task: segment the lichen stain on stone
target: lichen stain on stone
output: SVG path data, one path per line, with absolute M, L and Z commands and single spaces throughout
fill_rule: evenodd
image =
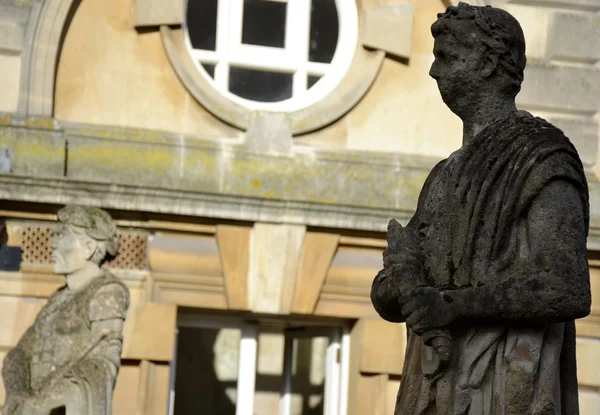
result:
M 0 125 L 7 126 L 8 126 L 12 125 L 13 121 L 13 117 L 7 114 L 3 114 L 1 115 L 0 116 Z
M 38 117 L 34 118 L 29 118 L 25 120 L 25 126 L 35 128 L 52 129 L 56 129 L 58 126 L 56 120 L 51 117 Z
M 215 174 L 220 160 L 221 160 L 220 154 L 212 151 L 206 151 L 198 149 L 194 149 L 186 148 L 183 160 L 185 174 L 199 172 L 202 174 Z
M 278 192 L 265 192 L 264 195 L 265 198 L 268 199 L 279 199 L 281 198 L 281 194 Z
M 254 179 L 251 181 L 251 185 L 256 188 L 260 188 L 261 184 L 260 180 L 256 179 Z
M 59 146 L 57 146 L 52 142 L 39 137 L 33 134 L 27 137 L 27 140 L 20 139 L 20 136 L 10 133 L 8 134 L 0 134 L 2 144 L 6 146 L 14 151 L 15 159 L 19 160 L 20 164 L 27 164 L 27 160 L 35 159 L 37 164 L 42 161 L 46 164 L 52 161 L 63 158 L 64 154 L 63 143 Z
M 71 160 L 91 166 L 96 165 L 102 166 L 105 170 L 110 170 L 114 168 L 124 168 L 128 171 L 136 170 L 141 171 L 145 171 L 152 170 L 152 173 L 159 175 L 165 173 L 172 168 L 175 162 L 175 156 L 171 153 L 154 149 L 148 149 L 145 151 L 137 147 L 134 157 L 130 151 L 118 151 L 113 147 L 104 147 L 84 146 L 69 149 L 69 156 Z

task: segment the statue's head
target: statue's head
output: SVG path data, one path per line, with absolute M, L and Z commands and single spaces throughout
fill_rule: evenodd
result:
M 59 226 L 51 240 L 52 254 L 55 273 L 67 275 L 75 272 L 85 267 L 89 261 L 99 266 L 105 261 L 108 255 L 115 256 L 118 248 L 118 241 L 115 226 L 109 214 L 99 208 L 79 206 L 66 206 L 58 211 Z
M 520 90 L 526 63 L 524 34 L 517 20 L 506 11 L 488 6 L 484 7 L 471 6 L 462 2 L 457 6 L 450 6 L 445 13 L 438 15 L 438 20 L 433 24 L 431 29 L 435 42 L 434 51 L 435 59 L 429 74 L 436 80 L 443 99 L 452 111 L 459 115 L 472 108 L 472 103 L 484 94 L 492 94 L 502 99 L 514 99 Z

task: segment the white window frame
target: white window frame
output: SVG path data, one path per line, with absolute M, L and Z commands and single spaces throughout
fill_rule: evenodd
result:
M 343 326 L 321 325 L 314 327 L 307 325 L 307 329 L 301 333 L 291 330 L 285 330 L 283 383 L 280 396 L 279 415 L 290 415 L 291 413 L 293 340 L 297 338 L 322 336 L 331 338 L 326 353 L 326 367 L 324 397 L 324 415 L 347 415 L 348 386 L 350 355 L 350 336 L 348 327 Z M 258 344 L 259 325 L 255 323 L 250 323 L 234 317 L 219 317 L 185 314 L 178 317 L 178 327 L 207 328 L 221 329 L 230 328 L 242 329 L 242 336 L 240 342 L 237 389 L 236 415 L 253 415 Z M 175 349 L 170 368 L 168 415 L 174 415 L 177 339 L 174 344 Z
M 310 22 L 311 0 L 267 0 L 287 3 L 285 43 L 284 48 L 242 44 L 243 6 L 244 0 L 218 0 L 216 44 L 215 51 L 193 49 L 187 27 L 187 18 L 183 19 L 183 26 L 185 43 L 195 65 L 203 77 L 215 86 L 217 90 L 231 100 L 251 110 L 270 110 L 284 112 L 292 112 L 309 106 L 323 99 L 336 87 L 345 75 L 352 61 L 358 40 L 358 13 L 355 0 L 334 0 L 337 8 L 339 29 L 338 39 L 335 52 L 331 63 L 309 62 Z M 242 68 L 273 71 L 293 74 L 292 97 L 286 100 L 271 103 L 248 100 L 228 91 L 230 65 Z M 308 90 L 307 84 L 308 75 L 321 76 L 320 80 Z M 202 63 L 215 65 L 214 80 L 202 66 Z

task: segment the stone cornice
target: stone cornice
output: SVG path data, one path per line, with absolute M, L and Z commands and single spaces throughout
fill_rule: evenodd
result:
M 239 221 L 297 224 L 319 227 L 373 231 L 385 231 L 389 218 L 394 217 L 403 222 L 407 221 L 413 212 L 386 209 L 366 208 L 328 204 L 279 200 L 273 200 L 227 195 L 154 188 L 54 178 L 46 178 L 9 175 L 0 175 L 0 199 L 14 201 L 55 204 L 77 203 L 112 209 L 186 215 Z
M 293 147 L 287 155 L 252 152 L 239 140 L 202 139 L 163 132 L 123 128 L 85 126 L 68 124 L 60 125 L 52 120 L 18 120 L 0 117 L 0 142 L 12 151 L 12 173 L 0 175 L 0 199 L 27 202 L 60 204 L 80 203 L 113 209 L 187 215 L 220 219 L 296 224 L 319 227 L 383 232 L 391 216 L 405 223 L 413 214 L 420 188 L 437 159 L 392 153 L 335 150 Z M 588 175 L 592 213 L 589 248 L 600 251 L 600 182 L 590 171 Z

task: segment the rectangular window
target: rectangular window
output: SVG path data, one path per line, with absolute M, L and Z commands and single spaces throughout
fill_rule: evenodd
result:
M 202 316 L 188 314 L 179 317 L 176 354 L 172 364 L 169 415 L 223 414 L 228 415 L 341 415 L 346 413 L 347 386 L 349 355 L 349 335 L 345 327 L 325 326 L 285 321 L 254 322 L 250 323 L 240 319 Z

